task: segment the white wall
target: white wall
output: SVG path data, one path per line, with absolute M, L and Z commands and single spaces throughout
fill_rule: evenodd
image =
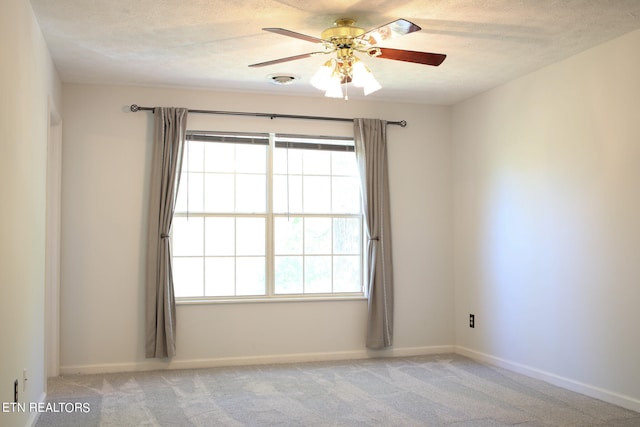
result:
M 44 322 L 44 286 L 47 140 L 50 98 L 52 105 L 59 105 L 61 87 L 28 0 L 3 0 L 0 6 L 0 118 L 0 194 L 2 198 L 0 216 L 0 333 L 2 343 L 0 353 L 0 402 L 13 402 L 13 381 L 19 379 L 20 403 L 39 402 L 44 396 L 45 389 Z M 0 413 L 0 426 L 23 426 L 29 422 L 29 413 Z M 23 369 L 27 369 L 29 378 L 23 392 Z
M 448 108 L 403 104 L 385 104 L 315 98 L 257 95 L 156 88 L 65 85 L 63 107 L 65 121 L 63 162 L 61 372 L 143 369 L 160 366 L 143 359 L 143 299 L 145 219 L 152 119 L 149 112 L 127 113 L 128 104 L 174 106 L 203 109 L 349 117 L 360 116 L 409 121 L 407 128 L 389 126 L 389 158 L 396 293 L 395 353 L 449 350 L 454 342 L 451 243 L 450 142 Z M 367 356 L 365 344 L 366 301 L 340 301 L 199 305 L 180 305 L 177 310 L 177 355 L 172 366 L 198 366 L 227 363 Z M 202 115 L 190 115 L 189 128 L 200 129 L 297 132 L 315 134 L 350 135 L 352 131 L 349 123 Z
M 464 352 L 515 368 L 577 390 L 640 410 L 640 334 L 637 323 L 640 294 L 640 34 L 639 30 L 456 105 L 453 110 L 454 266 L 457 342 Z M 476 329 L 468 328 L 468 313 L 476 313 Z

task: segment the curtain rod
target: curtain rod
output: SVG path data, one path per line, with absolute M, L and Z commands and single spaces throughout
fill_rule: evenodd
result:
M 235 112 L 225 111 L 198 110 L 187 109 L 189 113 L 210 114 L 232 115 L 262 117 L 267 117 L 272 119 L 279 118 L 302 119 L 333 121 L 348 121 L 352 122 L 354 119 L 334 117 L 325 117 L 315 116 L 295 115 L 264 113 Z M 153 111 L 155 107 L 144 107 L 133 104 L 129 107 L 131 112 L 146 111 Z M 404 119 L 400 121 L 387 121 L 386 124 L 397 125 L 402 127 L 406 127 L 407 123 Z

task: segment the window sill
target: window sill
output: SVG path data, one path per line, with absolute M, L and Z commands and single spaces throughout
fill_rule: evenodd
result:
M 352 301 L 357 301 L 359 300 L 366 301 L 367 297 L 363 295 L 355 295 L 333 296 L 293 296 L 271 297 L 221 298 L 200 298 L 176 299 L 176 305 L 192 305 L 215 304 L 236 304 L 259 303 L 278 303 L 301 302 Z

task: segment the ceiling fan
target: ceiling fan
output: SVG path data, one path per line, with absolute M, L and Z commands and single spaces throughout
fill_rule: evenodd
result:
M 314 56 L 336 53 L 336 57 L 326 62 L 311 80 L 312 84 L 319 89 L 326 91 L 325 95 L 332 97 L 342 97 L 341 85 L 352 81 L 354 86 L 363 87 L 366 95 L 380 89 L 380 85 L 373 77 L 370 71 L 353 53 L 357 52 L 367 54 L 368 56 L 434 66 L 439 66 L 447 56 L 442 54 L 379 47 L 375 46 L 380 42 L 421 30 L 419 26 L 405 19 L 399 19 L 371 30 L 367 31 L 355 25 L 355 20 L 347 18 L 335 20 L 333 26 L 323 31 L 320 38 L 315 37 L 280 28 L 262 28 L 266 31 L 315 43 L 320 44 L 323 50 L 252 64 L 248 67 L 262 67 L 306 58 Z

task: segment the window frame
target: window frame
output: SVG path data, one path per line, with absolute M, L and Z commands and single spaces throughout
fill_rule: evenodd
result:
M 359 213 L 330 213 L 274 212 L 274 157 L 276 148 L 325 150 L 338 151 L 355 151 L 354 141 L 352 137 L 342 137 L 299 135 L 279 133 L 249 133 L 187 130 L 187 144 L 192 141 L 239 143 L 258 143 L 266 146 L 266 204 L 264 213 L 248 213 L 236 212 L 224 213 L 202 212 L 174 212 L 174 218 L 193 217 L 265 218 L 265 295 L 195 296 L 181 296 L 175 298 L 177 304 L 240 303 L 267 302 L 358 300 L 366 299 L 365 236 L 365 226 L 361 202 Z M 276 259 L 275 246 L 275 219 L 290 216 L 294 217 L 313 218 L 357 218 L 360 223 L 359 278 L 359 292 L 291 293 L 276 293 L 275 268 Z M 295 141 L 296 139 L 321 141 L 312 149 L 309 143 Z M 348 141 L 349 144 L 331 144 L 331 141 Z M 338 255 L 332 246 L 331 259 Z M 220 140 L 219 135 L 227 135 L 229 140 Z M 269 143 L 260 143 L 266 134 Z M 173 226 L 172 228 L 170 243 L 173 249 Z M 333 289 L 336 284 L 332 274 L 331 283 Z M 206 277 L 203 272 L 203 286 L 206 286 Z M 207 255 L 193 257 L 206 259 Z M 238 139 L 238 136 L 245 136 L 249 138 Z M 284 138 L 294 141 L 282 142 Z M 186 185 L 183 180 L 179 185 Z M 172 261 L 174 256 L 172 251 Z M 207 292 L 203 289 L 203 294 Z

